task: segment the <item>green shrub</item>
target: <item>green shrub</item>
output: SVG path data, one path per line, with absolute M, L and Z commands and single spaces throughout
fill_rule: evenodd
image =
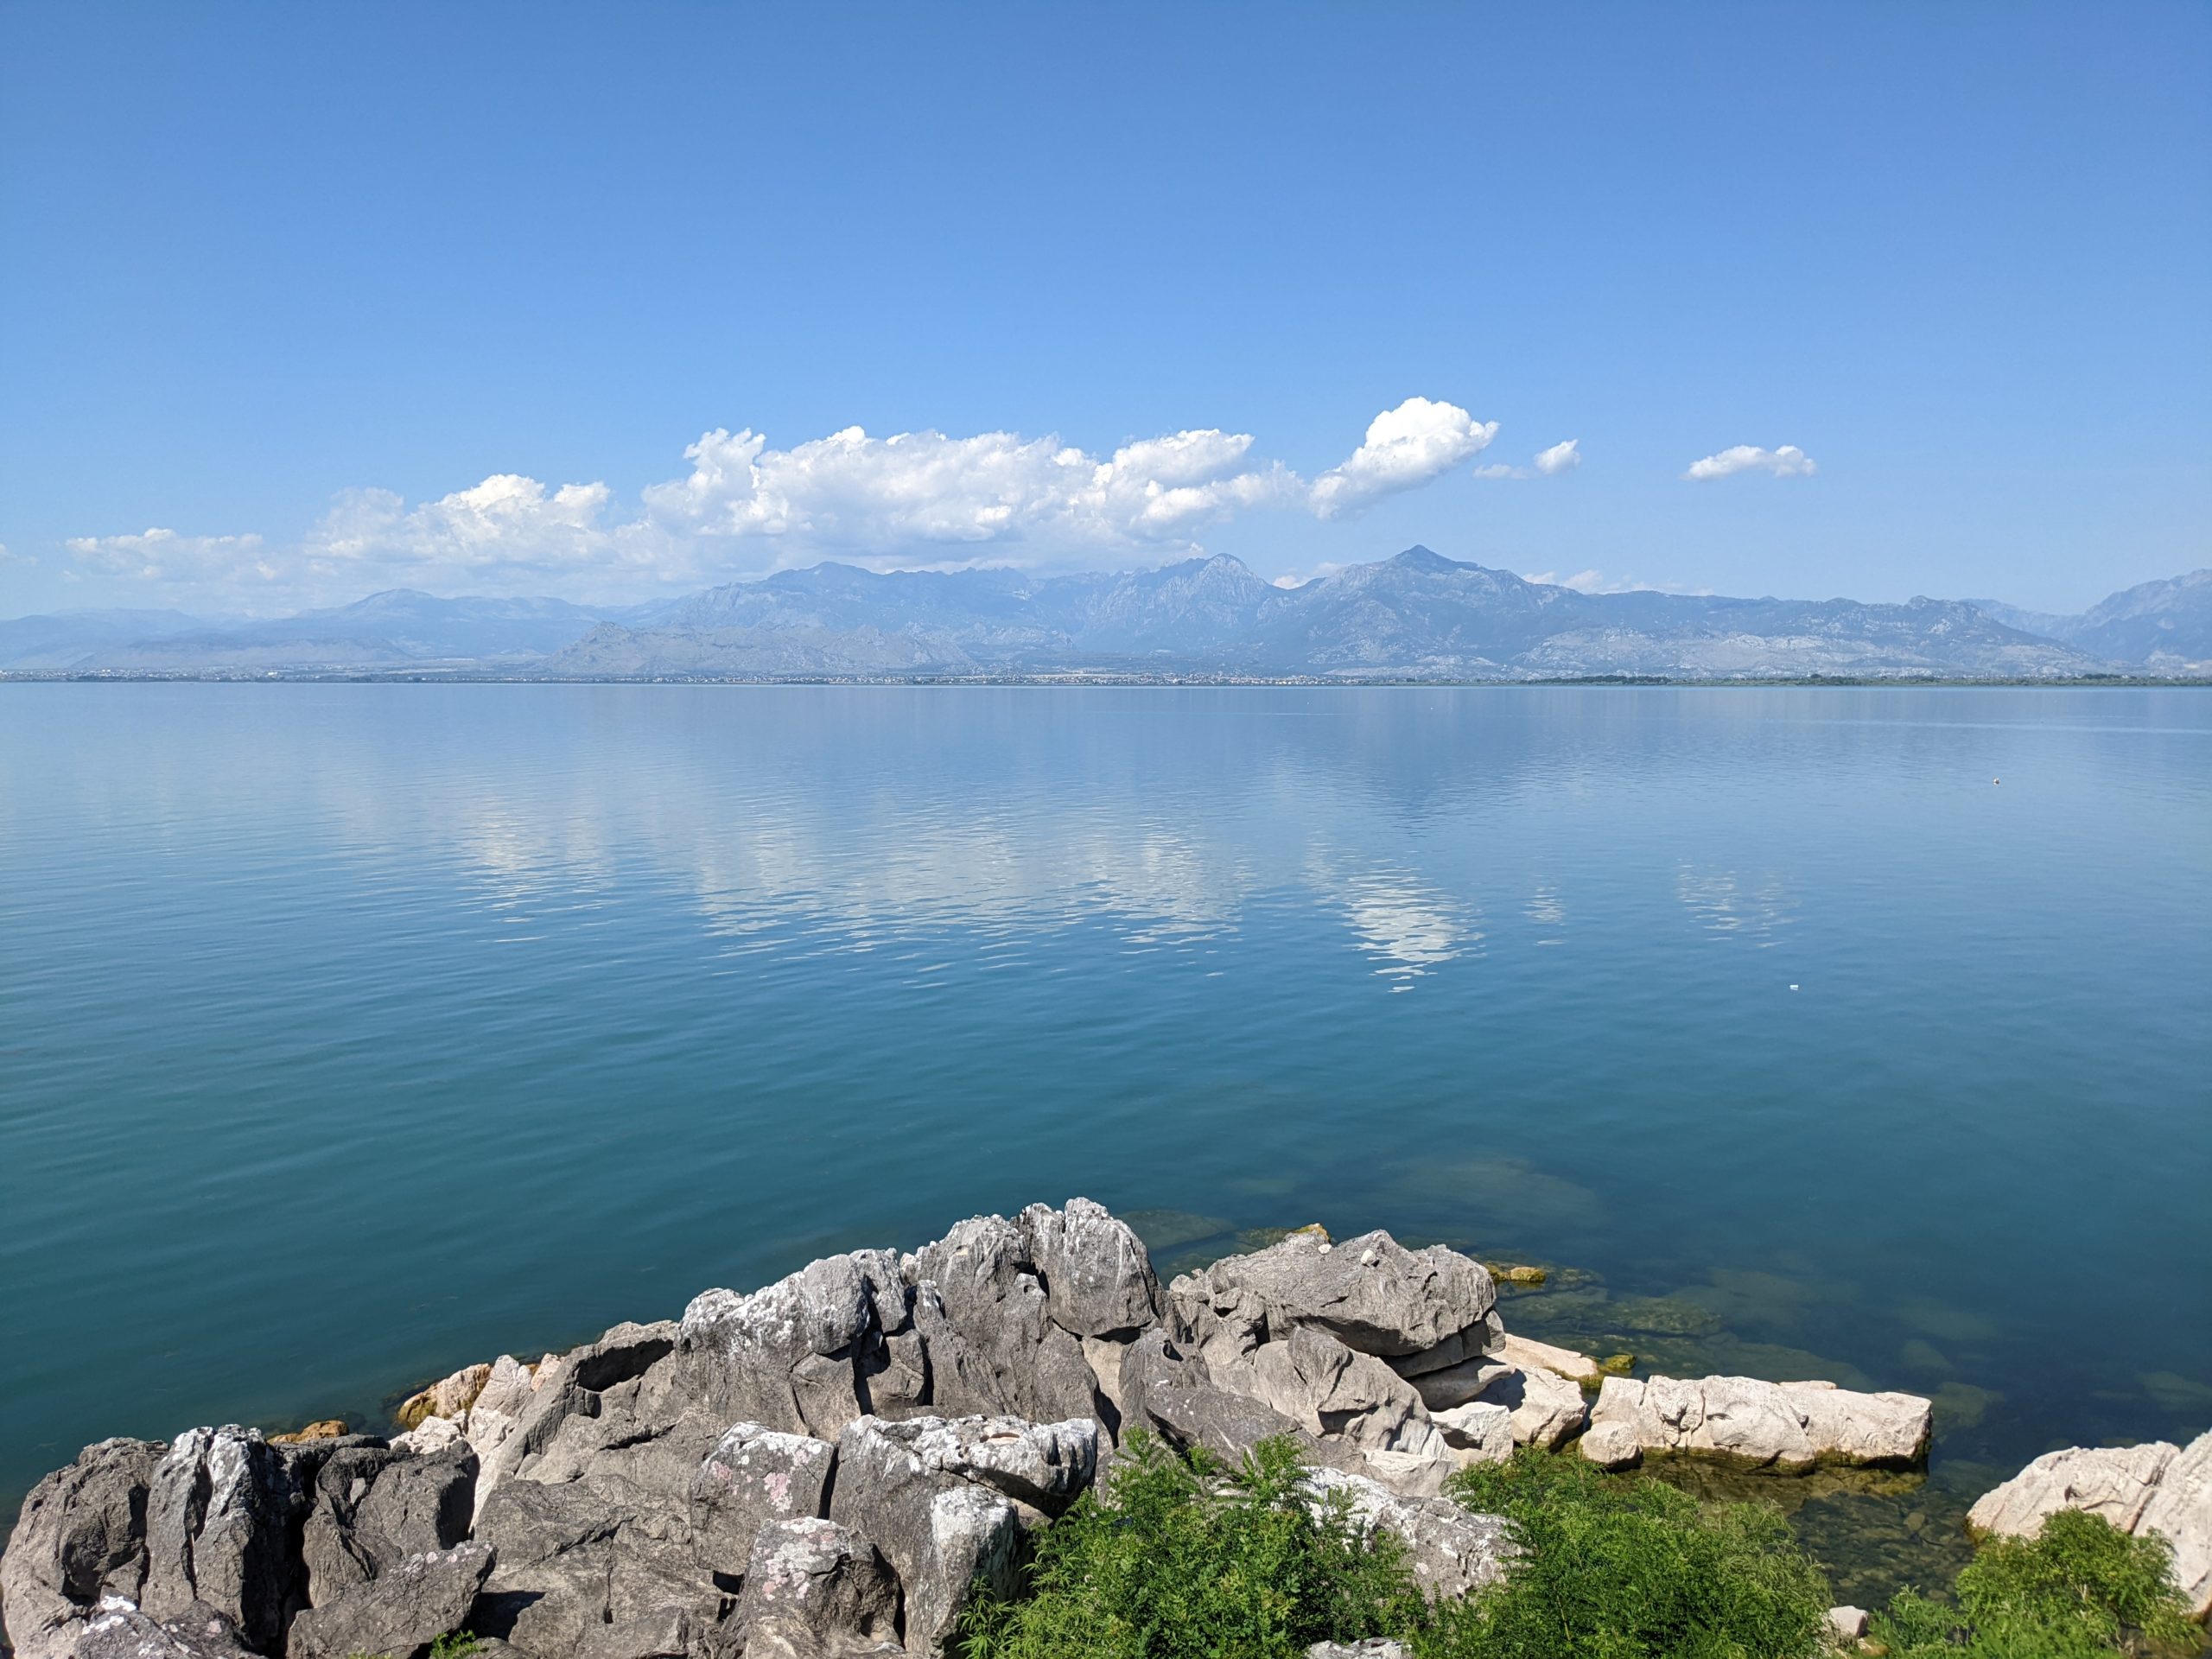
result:
M 1422 1623 L 1427 1611 L 1394 1539 L 1363 1536 L 1338 1504 L 1316 1514 L 1300 1485 L 1303 1471 L 1294 1442 L 1263 1441 L 1241 1469 L 1229 1470 L 1200 1454 L 1185 1460 L 1135 1432 L 1114 1463 L 1103 1494 L 1087 1493 L 1039 1538 L 1027 1599 L 1005 1603 L 981 1595 L 967 1607 L 962 1636 L 973 1659 L 1288 1659 L 1317 1641 L 1402 1634 Z
M 2194 1652 L 2200 1639 L 2170 1578 L 2171 1547 L 2155 1534 L 2133 1537 L 2094 1515 L 2065 1510 L 2050 1516 L 2034 1539 L 1996 1538 L 1985 1542 L 1957 1580 L 1955 1607 L 1908 1589 L 1873 1620 L 1872 1637 L 1898 1659 L 2075 1659 L 2166 1648 Z
M 1421 1654 L 1448 1659 L 1801 1659 L 1821 1649 L 1830 1595 L 1825 1580 L 1777 1510 L 1758 1503 L 1707 1503 L 1651 1478 L 1606 1476 L 1580 1458 L 1524 1449 L 1507 1464 L 1471 1467 L 1452 1478 L 1450 1495 L 1471 1510 L 1504 1516 L 1521 1553 L 1501 1585 L 1463 1605 L 1440 1607 L 1416 1643 Z

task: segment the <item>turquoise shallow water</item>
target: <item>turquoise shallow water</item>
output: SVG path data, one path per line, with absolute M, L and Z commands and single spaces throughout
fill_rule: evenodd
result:
M 1661 1363 L 1921 1389 L 1944 1402 L 1935 1481 L 1900 1502 L 1940 1535 L 1959 1495 L 2055 1443 L 2195 1433 L 2212 1419 L 2212 696 L 2178 690 L 1142 690 L 113 685 L 0 688 L 0 1502 L 99 1435 L 379 1411 L 391 1389 L 501 1350 L 536 1351 L 862 1243 L 917 1243 L 961 1215 L 1082 1192 L 1144 1217 L 1163 1264 L 1230 1249 L 1236 1230 L 1322 1219 L 1567 1268 L 1510 1319 Z

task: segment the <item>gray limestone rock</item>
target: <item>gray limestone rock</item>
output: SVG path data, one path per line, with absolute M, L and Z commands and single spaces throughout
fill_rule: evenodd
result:
M 689 1513 L 698 1560 L 712 1572 L 741 1577 L 760 1529 L 770 1522 L 822 1517 L 825 1510 L 836 1452 L 834 1444 L 747 1422 L 733 1426 L 702 1462 L 689 1487 Z
M 639 1659 L 683 1654 L 710 1639 L 736 1586 L 720 1585 L 697 1560 L 683 1489 L 672 1494 L 644 1491 L 616 1475 L 600 1474 L 552 1486 L 522 1478 L 505 1482 L 485 1501 L 475 1538 L 494 1550 L 493 1567 L 471 1612 L 468 1628 L 480 1635 L 499 1637 L 538 1659 Z
M 898 1581 L 875 1547 L 845 1526 L 821 1518 L 797 1517 L 772 1521 L 762 1528 L 751 1551 L 733 1624 L 743 1642 L 746 1659 L 862 1659 L 904 1653 L 898 1634 L 900 1599 Z
M 0 1611 L 19 1659 L 59 1659 L 82 1634 L 82 1621 L 106 1598 L 136 1604 L 142 1592 L 147 1568 L 146 1538 L 147 1509 L 153 1473 L 167 1448 L 157 1443 L 116 1438 L 86 1447 L 73 1463 L 48 1475 L 27 1495 L 0 1564 Z
M 1160 1321 L 1163 1299 L 1145 1246 L 1131 1229 L 1094 1202 L 1077 1197 L 1058 1211 L 1042 1205 L 1031 1205 L 1017 1217 L 1031 1262 L 1046 1287 L 1050 1317 L 1062 1329 L 1081 1338 L 1128 1338 Z
M 379 1575 L 302 1613 L 292 1623 L 286 1647 L 287 1659 L 344 1659 L 352 1655 L 377 1655 L 382 1659 L 425 1659 L 434 1641 L 463 1629 L 474 1603 L 493 1565 L 492 1550 L 480 1542 L 411 1555 L 386 1567 Z
M 269 1652 L 280 1647 L 291 1615 L 303 1604 L 307 1583 L 294 1537 L 310 1505 L 314 1475 L 337 1440 L 285 1447 L 269 1445 L 257 1428 L 195 1428 L 180 1436 L 152 1473 L 147 1503 L 148 1573 L 139 1605 L 157 1622 L 186 1617 L 195 1605 L 205 1605 L 235 1622 L 245 1644 Z
M 978 1579 L 1010 1596 L 1027 1552 L 1025 1519 L 1041 1521 L 1041 1513 L 981 1478 L 1008 1480 L 1008 1468 L 1018 1470 L 1020 1484 L 1034 1489 L 1040 1468 L 1054 1466 L 1039 1448 L 1034 1457 L 1012 1448 L 978 1458 L 976 1431 L 925 1418 L 898 1425 L 866 1417 L 849 1425 L 841 1435 L 830 1518 L 869 1539 L 891 1564 L 903 1591 L 906 1645 L 912 1650 L 940 1653 L 955 1631 L 961 1607 Z
M 464 1440 L 439 1452 L 414 1455 L 373 1442 L 343 1443 L 327 1457 L 315 1477 L 312 1503 L 300 1540 L 309 1603 L 319 1607 L 348 1591 L 371 1582 L 407 1557 L 449 1550 L 467 1539 L 473 1512 L 477 1459 Z
M 1497 1297 L 1489 1273 L 1479 1263 L 1440 1246 L 1408 1251 L 1383 1231 L 1375 1231 L 1334 1245 L 1314 1234 L 1295 1234 L 1263 1250 L 1218 1261 L 1201 1274 L 1178 1279 L 1169 1290 L 1179 1332 L 1200 1344 L 1212 1361 L 1211 1344 L 1218 1335 L 1207 1327 L 1224 1319 L 1224 1306 L 1243 1291 L 1263 1309 L 1268 1338 L 1280 1340 L 1298 1325 L 1322 1329 L 1357 1351 L 1386 1358 L 1433 1356 L 1437 1368 L 1461 1360 L 1501 1336 L 1491 1318 Z
M 201 1605 L 189 1605 L 164 1620 L 155 1620 L 121 1598 L 111 1598 L 75 1630 L 73 1645 L 64 1650 L 74 1659 L 248 1659 L 252 1651 L 239 1641 L 234 1623 L 218 1611 Z M 22 1650 L 18 1659 L 29 1659 L 28 1650 Z
M 1249 1395 L 1317 1436 L 1338 1439 L 1365 1449 L 1404 1452 L 1431 1457 L 1441 1452 L 1444 1442 L 1415 1389 L 1377 1358 L 1354 1351 L 1322 1330 L 1300 1325 L 1284 1339 L 1263 1344 L 1243 1365 L 1210 1367 L 1213 1379 L 1220 1386 Z
M 896 1259 L 887 1251 L 861 1251 L 823 1259 L 749 1295 L 721 1289 L 706 1292 L 688 1305 L 678 1328 L 679 1362 L 688 1396 L 723 1423 L 747 1420 L 779 1431 L 834 1437 L 845 1423 L 866 1413 L 876 1390 L 898 1398 L 918 1397 L 925 1387 L 928 1370 L 916 1344 L 893 1340 L 910 1330 L 909 1294 Z
M 1339 1515 L 1361 1533 L 1379 1529 L 1395 1535 L 1405 1548 L 1407 1562 L 1421 1590 L 1432 1597 L 1457 1598 L 1498 1581 L 1514 1552 L 1507 1522 L 1500 1517 L 1473 1513 L 1441 1497 L 1404 1497 L 1365 1477 L 1330 1469 L 1316 1469 L 1306 1478 L 1309 1501 L 1317 1510 Z

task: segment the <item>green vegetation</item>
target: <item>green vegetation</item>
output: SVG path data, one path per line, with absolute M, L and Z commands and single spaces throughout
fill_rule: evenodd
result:
M 481 1643 L 478 1637 L 467 1630 L 437 1637 L 429 1649 L 429 1659 L 469 1659 L 481 1651 Z M 348 1656 L 348 1659 L 391 1659 L 391 1656 L 372 1656 L 357 1651 Z
M 1342 1508 L 1313 1501 L 1294 1442 L 1266 1441 L 1241 1470 L 1178 1456 L 1135 1433 L 1101 1492 L 1089 1493 L 1040 1537 L 1024 1596 L 1007 1603 L 978 1593 L 963 1625 L 969 1659 L 1297 1659 L 1312 1643 L 1395 1636 L 1420 1659 L 1814 1659 L 1829 1649 L 1829 1586 L 1778 1510 L 1767 1503 L 1707 1501 L 1649 1477 L 1605 1475 L 1578 1458 L 1523 1449 L 1506 1464 L 1472 1467 L 1452 1478 L 1449 1496 L 1471 1510 L 1504 1516 L 1520 1553 L 1503 1582 L 1464 1602 L 1426 1601 L 1395 1539 L 1364 1534 Z M 2094 1516 L 2057 1515 L 2036 1540 L 1987 1541 L 1957 1580 L 1955 1606 L 1908 1590 L 1877 1618 L 1863 1659 L 2082 1659 L 2196 1652 L 2201 1639 L 2169 1581 L 2165 1542 L 2125 1535 Z
M 2050 1516 L 2034 1540 L 1992 1539 L 1958 1576 L 1956 1607 L 1908 1589 L 1872 1620 L 1872 1640 L 1896 1659 L 2088 1659 L 2116 1652 L 2139 1654 L 2166 1649 L 2194 1654 L 2202 1641 L 2170 1579 L 2171 1547 L 2155 1534 L 2131 1537 L 2097 1516 L 2072 1510 Z
M 964 1633 L 969 1659 L 1265 1659 L 1302 1654 L 1311 1643 L 1400 1633 L 1427 1623 L 1427 1612 L 1393 1539 L 1364 1539 L 1339 1508 L 1314 1512 L 1301 1490 L 1302 1467 L 1294 1442 L 1264 1441 L 1243 1468 L 1230 1471 L 1203 1456 L 1184 1460 L 1135 1432 L 1112 1468 L 1103 1497 L 1087 1493 L 1039 1538 L 1028 1598 L 1009 1603 L 981 1597 L 969 1606 Z
M 1507 1464 L 1471 1467 L 1453 1478 L 1450 1495 L 1469 1509 L 1506 1516 L 1522 1554 L 1503 1584 L 1462 1606 L 1436 1608 L 1416 1650 L 1444 1659 L 1799 1659 L 1820 1649 L 1829 1599 L 1827 1586 L 1778 1512 L 1761 1503 L 1705 1503 L 1651 1478 L 1608 1477 L 1581 1459 L 1524 1449 Z

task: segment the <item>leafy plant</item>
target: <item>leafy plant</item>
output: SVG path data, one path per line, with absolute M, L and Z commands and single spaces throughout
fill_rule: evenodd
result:
M 1524 1449 L 1505 1464 L 1471 1467 L 1453 1478 L 1449 1494 L 1469 1509 L 1503 1516 L 1520 1553 L 1501 1585 L 1465 1603 L 1439 1606 L 1416 1644 L 1420 1653 L 1450 1659 L 1797 1659 L 1818 1652 L 1825 1635 L 1828 1586 L 1777 1510 L 1761 1503 L 1707 1503 L 1653 1479 L 1605 1475 L 1581 1459 Z
M 2171 1546 L 2157 1535 L 2131 1535 L 2083 1511 L 2063 1510 L 2050 1516 L 2033 1539 L 1997 1538 L 1986 1541 L 1957 1580 L 1955 1607 L 1912 1590 L 1903 1591 L 1873 1622 L 1871 1636 L 1898 1659 L 2078 1659 L 2169 1648 L 2194 1652 L 2200 1638 L 2171 1579 Z
M 1306 1488 L 1297 1446 L 1287 1440 L 1263 1442 L 1233 1471 L 1199 1452 L 1185 1459 L 1137 1431 L 1118 1453 L 1103 1494 L 1087 1493 L 1039 1539 L 1027 1598 L 1006 1603 L 981 1594 L 965 1611 L 964 1650 L 976 1659 L 1287 1659 L 1316 1642 L 1402 1633 L 1423 1623 L 1427 1611 L 1393 1538 L 1363 1535 L 1341 1505 L 1317 1505 Z

